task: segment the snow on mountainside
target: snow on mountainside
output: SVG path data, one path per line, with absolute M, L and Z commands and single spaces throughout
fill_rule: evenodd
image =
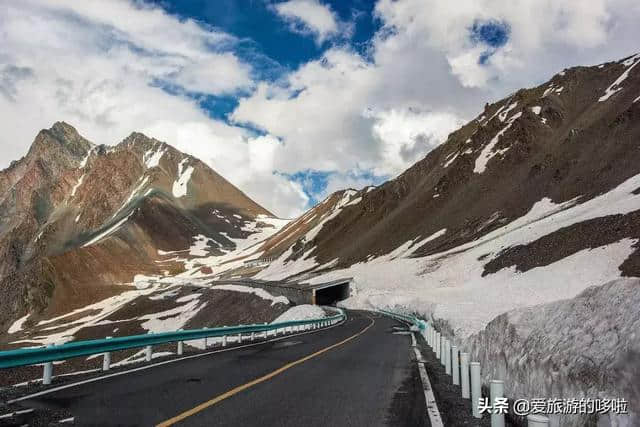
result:
M 640 55 L 593 67 L 577 67 L 565 70 L 538 87 L 520 90 L 494 104 L 487 104 L 481 115 L 450 135 L 447 141 L 398 177 L 378 187 L 349 194 L 349 202 L 341 203 L 344 193 L 336 193 L 265 242 L 276 259 L 256 276 L 262 279 L 319 282 L 353 276 L 356 285 L 344 306 L 358 308 L 392 308 L 416 312 L 437 322 L 464 350 L 473 347 L 487 372 L 510 381 L 512 397 L 598 397 L 599 390 L 613 398 L 629 391 L 596 382 L 593 378 L 619 378 L 629 368 L 612 362 L 612 354 L 625 346 L 638 349 L 640 336 L 626 325 L 631 309 L 617 311 L 616 287 L 596 288 L 624 276 L 640 276 L 640 86 Z M 613 338 L 602 350 L 607 356 L 590 358 L 589 375 L 580 376 L 584 366 L 577 361 L 585 348 L 579 333 L 538 341 L 523 360 L 519 343 L 532 331 L 540 335 L 552 328 L 544 316 L 525 326 L 525 316 L 509 315 L 507 324 L 500 321 L 506 312 L 521 313 L 554 312 L 555 323 L 567 316 L 567 323 L 554 327 L 564 334 L 582 303 L 593 309 L 599 332 Z M 623 291 L 634 301 L 640 293 L 637 280 L 625 283 Z M 562 361 L 548 362 L 558 352 L 572 360 L 567 378 Z M 640 414 L 640 401 L 636 393 L 626 394 L 634 414 Z M 312 231 L 304 222 L 317 217 L 323 218 Z M 514 344 L 508 328 L 514 328 L 522 334 Z M 584 419 L 575 418 L 561 425 L 583 425 Z M 492 343 L 477 337 L 479 333 L 492 334 Z M 527 372 L 539 372 L 539 379 L 526 380 Z M 545 374 L 554 380 L 553 386 L 546 383 Z M 628 354 L 638 365 L 637 352 Z M 597 305 L 588 302 L 601 297 Z
M 289 279 L 319 281 L 348 276 L 355 277 L 357 291 L 347 303 L 356 306 L 387 306 L 395 303 L 448 321 L 457 335 L 465 337 L 482 329 L 494 317 L 511 309 L 573 297 L 590 285 L 602 284 L 623 275 L 640 276 L 639 224 L 640 204 L 640 104 L 634 101 L 640 91 L 640 54 L 597 67 L 577 67 L 563 71 L 538 87 L 521 90 L 494 104 L 488 105 L 480 116 L 451 134 L 446 142 L 395 179 L 380 186 L 349 195 L 353 203 L 339 203 L 313 232 L 307 229 L 295 234 L 295 226 L 326 212 L 325 204 L 335 204 L 343 195 L 338 192 L 266 241 L 278 258 L 257 275 L 262 279 Z M 601 97 L 615 89 L 604 101 Z
M 111 306 L 111 301 L 126 295 L 130 301 L 140 289 L 157 290 L 155 284 L 167 277 L 182 285 L 185 277 L 206 276 L 202 271 L 186 271 L 198 265 L 197 260 L 222 258 L 264 240 L 278 230 L 286 221 L 276 218 L 199 160 L 180 152 L 169 145 L 135 132 L 114 147 L 96 146 L 78 134 L 72 126 L 59 121 L 51 128 L 39 133 L 27 155 L 0 173 L 0 294 L 5 302 L 0 317 L 0 331 L 10 330 L 17 320 L 26 318 L 25 328 L 35 327 L 39 322 L 69 314 L 75 310 L 92 311 L 95 304 Z M 0 342 L 15 339 L 0 333 Z M 277 310 L 263 320 L 270 320 L 282 310 Z

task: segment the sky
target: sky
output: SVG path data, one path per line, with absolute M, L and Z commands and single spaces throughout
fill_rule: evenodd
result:
M 480 113 L 486 102 L 497 101 L 515 90 L 538 85 L 565 68 L 616 60 L 640 51 L 640 3 L 636 0 L 460 0 L 454 3 L 437 0 L 82 0 L 0 0 L 0 116 L 4 125 L 0 137 L 0 168 L 25 154 L 38 131 L 62 119 L 76 127 L 80 133 L 95 143 L 114 145 L 135 130 L 169 143 L 199 158 L 269 210 L 284 218 L 295 217 L 335 190 L 379 184 L 394 177 L 446 140 L 448 134 Z

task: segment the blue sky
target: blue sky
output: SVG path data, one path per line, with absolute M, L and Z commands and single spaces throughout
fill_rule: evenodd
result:
M 214 27 L 242 39 L 234 48 L 234 52 L 246 61 L 252 63 L 255 76 L 260 80 L 275 81 L 306 63 L 321 57 L 325 51 L 335 45 L 346 46 L 366 59 L 371 41 L 380 26 L 380 20 L 374 16 L 375 0 L 334 0 L 322 2 L 335 13 L 337 19 L 350 24 L 349 35 L 318 43 L 307 35 L 291 31 L 274 10 L 274 6 L 285 1 L 245 0 L 220 0 L 214 1 L 200 0 L 174 1 L 158 0 L 153 3 L 181 19 L 192 19 L 206 26 Z M 307 207 L 312 207 L 325 196 L 330 177 L 340 175 L 342 171 L 305 169 L 292 173 L 273 172 L 300 184 L 308 198 Z M 200 93 L 189 93 L 212 118 L 228 121 L 228 117 L 238 106 L 239 99 L 248 94 L 241 91 L 237 93 L 217 96 Z M 345 173 L 356 180 L 365 180 L 374 185 L 382 184 L 389 176 L 359 171 Z M 489 24 L 485 23 L 479 38 L 484 37 Z M 242 124 L 252 131 L 262 135 L 261 130 Z M 169 92 L 174 92 L 174 87 L 159 85 Z
M 335 190 L 377 185 L 401 173 L 447 139 L 448 134 L 479 114 L 486 102 L 495 101 L 520 88 L 538 85 L 568 66 L 594 64 L 622 58 L 638 51 L 640 4 L 635 0 L 594 0 L 576 5 L 574 0 L 557 0 L 542 8 L 538 0 L 521 0 L 516 8 L 511 0 L 460 0 L 454 3 L 437 0 L 82 0 L 25 0 L 4 3 L 0 11 L 0 115 L 10 124 L 0 136 L 1 168 L 25 153 L 38 131 L 61 119 L 73 124 L 84 136 L 97 143 L 113 145 L 135 130 L 169 143 L 201 159 L 267 209 L 283 217 L 295 217 Z

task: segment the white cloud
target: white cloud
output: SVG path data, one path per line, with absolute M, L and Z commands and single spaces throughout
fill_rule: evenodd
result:
M 630 54 L 637 49 L 638 30 L 634 23 L 640 14 L 640 4 L 633 0 L 595 0 L 578 4 L 571 0 L 530 0 L 515 2 L 508 0 L 463 0 L 456 2 L 429 1 L 428 5 L 418 0 L 380 0 L 376 6 L 376 12 L 387 28 L 397 30 L 399 36 L 409 39 L 420 38 L 424 41 L 423 47 L 446 57 L 454 73 L 464 85 L 475 87 L 495 86 L 491 89 L 503 90 L 505 86 L 530 85 L 569 65 L 589 64 Z M 507 23 L 510 29 L 509 40 L 505 46 L 497 51 L 484 68 L 478 65 L 478 59 L 484 48 L 473 43 L 468 36 L 468 30 L 476 22 L 491 19 Z
M 86 1 L 80 2 L 26 1 L 4 4 L 0 11 L 1 43 L 3 47 L 0 57 L 0 114 L 7 125 L 0 137 L 0 151 L 3 167 L 24 153 L 39 129 L 50 127 L 56 120 L 64 120 L 76 126 L 81 133 L 96 143 L 115 144 L 135 130 L 168 142 L 184 151 L 197 156 L 268 209 L 282 216 L 295 216 L 305 208 L 308 200 L 299 187 L 271 171 L 269 153 L 275 140 L 254 139 L 246 130 L 209 118 L 192 99 L 168 94 L 154 83 L 159 80 L 191 90 L 214 94 L 229 93 L 251 87 L 250 66 L 242 62 L 226 48 L 235 40 L 232 36 L 202 27 L 189 20 L 179 21 L 159 9 L 123 1 Z
M 291 30 L 297 32 L 304 34 L 310 34 L 314 36 L 317 43 L 319 44 L 345 30 L 346 26 L 340 22 L 336 15 L 328 5 L 321 4 L 318 0 L 290 0 L 284 2 L 275 4 L 274 8 L 277 14 L 289 23 Z
M 253 68 L 234 54 L 237 38 L 187 19 L 181 20 L 143 2 L 87 0 L 83 1 L 28 0 L 4 3 L 0 10 L 0 114 L 6 124 L 0 139 L 0 152 L 5 165 L 25 151 L 38 130 L 58 120 L 69 121 L 94 142 L 113 144 L 135 129 L 167 141 L 203 160 L 266 207 L 283 216 L 295 216 L 309 201 L 299 184 L 292 183 L 276 172 L 293 173 L 306 169 L 337 172 L 329 177 L 328 191 L 344 186 L 362 187 L 372 175 L 396 175 L 445 139 L 459 124 L 477 114 L 485 102 L 501 98 L 519 87 L 536 85 L 567 66 L 597 63 L 626 56 L 638 50 L 640 5 L 636 0 L 595 0 L 577 5 L 571 0 L 462 0 L 456 3 L 431 0 L 378 0 L 375 11 L 383 26 L 369 46 L 367 60 L 345 45 L 335 46 L 274 82 L 253 81 Z M 315 37 L 317 42 L 342 36 L 348 28 L 332 10 L 316 1 L 294 0 L 272 6 L 284 19 Z M 266 131 L 266 136 L 256 137 L 242 128 L 209 118 L 191 98 L 162 91 L 158 82 L 212 95 L 248 93 L 231 116 L 236 123 L 249 123 Z M 502 21 L 510 26 L 509 40 L 480 65 L 478 60 L 488 47 L 471 41 L 469 30 L 476 21 Z
M 232 116 L 234 121 L 251 123 L 282 139 L 287 154 L 275 162 L 279 169 L 289 172 L 306 169 L 341 171 L 370 170 L 379 175 L 396 175 L 443 141 L 463 120 L 469 120 L 479 113 L 485 102 L 501 98 L 518 88 L 536 85 L 567 66 L 596 63 L 623 57 L 637 50 L 636 42 L 640 37 L 640 28 L 634 23 L 640 16 L 640 5 L 632 0 L 598 0 L 577 6 L 572 0 L 529 0 L 515 3 L 509 0 L 464 0 L 460 3 L 417 0 L 380 0 L 376 6 L 376 14 L 384 26 L 372 42 L 369 61 L 345 47 L 332 47 L 321 58 L 308 62 L 287 76 L 284 83 L 260 84 L 252 95 L 242 100 Z M 492 20 L 505 23 L 510 29 L 509 38 L 503 46 L 496 48 L 472 43 L 469 31 L 475 22 Z M 482 66 L 479 62 L 480 56 L 487 51 L 493 53 Z

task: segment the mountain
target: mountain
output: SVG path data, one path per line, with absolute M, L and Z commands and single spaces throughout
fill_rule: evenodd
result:
M 638 141 L 640 133 L 640 67 L 636 67 L 640 56 L 595 67 L 576 67 L 559 73 L 548 82 L 535 88 L 521 90 L 494 104 L 487 104 L 481 115 L 450 135 L 447 141 L 397 178 L 357 196 L 362 200 L 349 206 L 306 241 L 318 265 L 339 258 L 337 266 L 348 266 L 374 256 L 387 254 L 409 240 L 429 236 L 446 229 L 445 233 L 416 249 L 414 255 L 425 256 L 452 249 L 474 241 L 522 217 L 544 199 L 548 205 L 582 204 L 613 189 L 640 172 Z M 631 220 L 616 226 L 616 235 L 599 232 L 616 221 L 612 217 L 583 225 L 581 232 L 597 235 L 545 257 L 559 259 L 586 247 L 594 247 L 626 237 L 638 237 Z M 640 271 L 637 251 L 624 269 L 629 275 L 637 275 Z M 311 216 L 332 200 L 333 196 L 305 216 Z M 287 233 L 284 229 L 274 240 L 287 240 Z M 521 265 L 514 261 L 510 264 L 504 255 L 501 265 Z M 495 261 L 486 271 L 494 272 L 499 265 Z M 552 259 L 539 259 L 537 264 L 546 265 Z M 538 252 L 535 247 L 529 247 L 528 252 Z
M 185 262 L 200 256 L 221 256 L 273 233 L 286 222 L 275 217 L 199 160 L 180 152 L 169 145 L 135 132 L 115 146 L 94 145 L 68 124 L 59 122 L 38 134 L 27 154 L 0 173 L 0 295 L 4 300 L 0 318 L 0 332 L 17 319 L 28 316 L 27 326 L 73 312 L 141 287 L 146 278 L 176 277 L 185 272 Z
M 354 278 L 355 287 L 344 306 L 362 308 L 392 308 L 420 313 L 437 324 L 455 343 L 482 361 L 486 381 L 493 374 L 504 380 L 512 398 L 595 396 L 628 396 L 638 408 L 640 395 L 627 393 L 640 381 L 639 372 L 624 365 L 640 355 L 640 337 L 627 327 L 629 319 L 637 319 L 637 309 L 627 302 L 636 300 L 640 291 L 636 277 L 640 276 L 640 53 L 622 60 L 594 66 L 568 68 L 537 87 L 520 90 L 497 102 L 487 105 L 479 116 L 449 135 L 445 142 L 403 173 L 376 188 L 336 193 L 264 242 L 265 256 L 275 259 L 255 275 L 261 279 L 319 282 L 347 276 Z M 559 425 L 585 425 L 584 417 L 558 420 Z M 624 301 L 610 297 L 618 290 L 628 296 Z M 574 325 L 590 325 L 583 336 Z M 617 382 L 611 379 L 634 375 L 629 381 Z M 555 326 L 548 316 L 556 322 L 567 319 L 566 325 Z

